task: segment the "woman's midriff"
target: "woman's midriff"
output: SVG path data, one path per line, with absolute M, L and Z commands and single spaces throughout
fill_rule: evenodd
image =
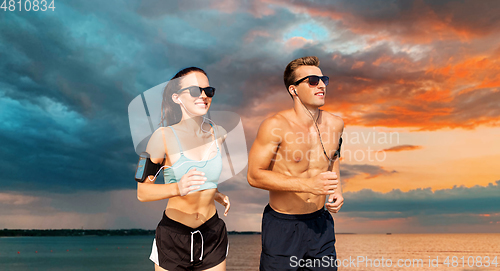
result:
M 214 199 L 216 189 L 206 189 L 208 190 L 197 191 L 181 197 L 180 196 L 169 199 L 165 212 L 166 216 L 173 220 L 192 228 L 196 228 L 202 225 L 216 213 L 216 209 Z

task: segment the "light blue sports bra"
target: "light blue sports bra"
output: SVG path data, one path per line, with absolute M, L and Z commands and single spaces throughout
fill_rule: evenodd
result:
M 217 151 L 216 156 L 210 159 L 206 160 L 199 161 L 190 159 L 185 156 L 182 149 L 181 144 L 177 135 L 173 127 L 169 126 L 172 130 L 177 141 L 180 151 L 180 158 L 170 167 L 164 170 L 164 177 L 165 183 L 175 183 L 179 181 L 187 172 L 193 168 L 196 168 L 197 171 L 201 171 L 205 173 L 204 177 L 208 178 L 202 186 L 198 189 L 193 191 L 199 191 L 208 189 L 217 188 L 219 178 L 221 174 L 222 168 L 222 162 L 221 153 L 217 142 L 217 138 L 215 132 L 215 128 L 211 125 L 214 132 L 214 136 L 216 141 Z

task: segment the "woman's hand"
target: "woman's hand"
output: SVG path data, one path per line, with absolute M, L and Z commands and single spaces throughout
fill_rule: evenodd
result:
M 180 196 L 184 196 L 188 194 L 194 190 L 199 189 L 202 184 L 204 184 L 207 178 L 203 176 L 206 174 L 204 172 L 196 171 L 196 168 L 194 168 L 190 170 L 179 180 L 178 185 L 178 190 Z
M 222 193 L 221 193 L 217 190 L 215 194 L 215 200 L 221 204 L 221 205 L 225 206 L 224 216 L 227 216 L 228 212 L 230 208 L 230 202 L 228 196 L 227 196 Z

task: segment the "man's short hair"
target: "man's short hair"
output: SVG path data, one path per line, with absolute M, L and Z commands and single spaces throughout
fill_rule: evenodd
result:
M 291 85 L 298 80 L 295 76 L 295 71 L 301 66 L 314 66 L 319 67 L 320 62 L 318 58 L 315 56 L 307 56 L 305 57 L 299 58 L 292 61 L 286 66 L 284 73 L 284 82 L 287 90 L 287 92 L 290 85 Z

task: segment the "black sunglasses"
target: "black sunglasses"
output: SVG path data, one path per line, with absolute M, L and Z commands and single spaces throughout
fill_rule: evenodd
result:
M 316 86 L 318 85 L 320 80 L 322 80 L 326 87 L 329 83 L 329 77 L 327 76 L 321 76 L 313 75 L 309 75 L 295 82 L 293 85 L 297 85 L 304 81 L 304 80 L 309 79 L 308 83 L 309 83 L 310 86 Z
M 207 97 L 213 97 L 215 94 L 215 88 L 213 87 L 207 87 L 203 88 L 198 86 L 191 86 L 182 89 L 177 92 L 178 93 L 182 92 L 186 90 L 189 90 L 191 96 L 194 97 L 199 97 L 202 93 L 204 91 Z

